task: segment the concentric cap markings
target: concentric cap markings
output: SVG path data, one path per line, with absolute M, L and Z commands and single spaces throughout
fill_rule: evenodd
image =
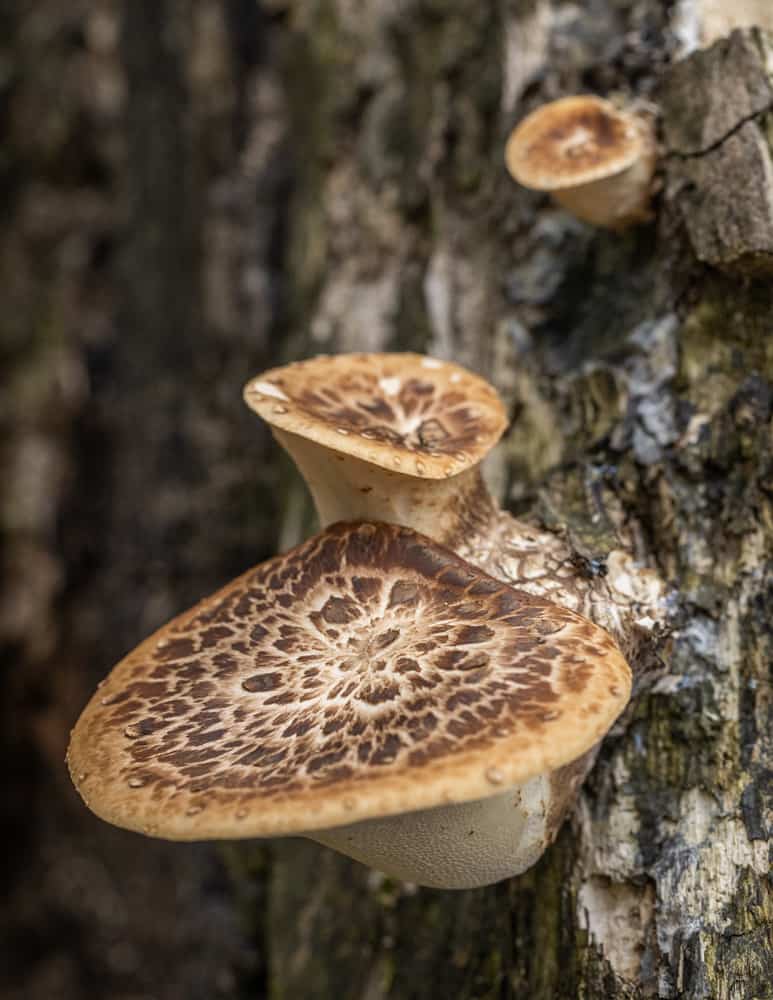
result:
M 246 403 L 270 424 L 338 451 L 391 470 L 398 470 L 420 478 L 440 479 L 463 471 L 481 460 L 503 433 L 507 422 L 505 410 L 496 392 L 486 381 L 455 364 L 413 354 L 397 353 L 322 356 L 265 372 L 251 380 L 243 390 Z
M 526 117 L 514 130 L 507 143 L 505 157 L 509 172 L 519 183 L 536 190 L 555 191 L 593 182 L 616 174 L 632 165 L 642 152 L 645 140 L 634 115 L 619 112 L 610 102 L 591 95 L 581 95 L 561 99 L 540 107 Z
M 630 691 L 630 670 L 609 634 L 575 613 L 502 585 L 423 536 L 394 524 L 337 524 L 294 549 L 251 570 L 164 627 L 119 663 L 84 711 L 73 732 L 68 760 L 73 778 L 88 805 L 102 817 L 121 826 L 175 839 L 257 836 L 310 831 L 368 818 L 485 797 L 576 759 L 600 739 L 623 708 Z

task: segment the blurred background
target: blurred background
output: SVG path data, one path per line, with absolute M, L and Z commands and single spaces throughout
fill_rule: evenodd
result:
M 744 570 L 714 569 L 714 553 L 735 550 L 739 522 L 764 525 L 768 419 L 770 282 L 721 277 L 696 262 L 676 199 L 685 181 L 667 187 L 657 223 L 620 236 L 591 230 L 510 181 L 500 163 L 511 125 L 540 102 L 576 91 L 652 99 L 668 62 L 697 45 L 691 5 L 663 0 L 487 0 L 0 0 L 0 656 L 1 861 L 0 996 L 3 1000 L 213 1000 L 218 997 L 336 998 L 732 996 L 688 977 L 710 952 L 725 966 L 760 949 L 761 903 L 733 897 L 747 924 L 736 926 L 723 909 L 728 949 L 702 896 L 680 897 L 670 876 L 693 864 L 697 885 L 711 885 L 698 852 L 679 854 L 677 831 L 697 789 L 717 785 L 725 816 L 741 816 L 740 790 L 762 756 L 755 748 L 755 686 L 720 723 L 712 685 L 764 674 L 763 611 L 750 582 L 771 538 L 745 553 Z M 635 915 L 630 957 L 613 970 L 570 894 L 583 840 L 565 833 L 537 873 L 482 892 L 447 895 L 385 886 L 359 867 L 312 846 L 224 847 L 156 842 L 114 829 L 92 817 L 72 788 L 63 762 L 69 731 L 100 677 L 152 629 L 248 567 L 301 538 L 313 525 L 306 495 L 259 420 L 241 402 L 241 385 L 263 368 L 317 352 L 414 349 L 454 359 L 494 379 L 515 420 L 489 475 L 508 507 L 569 531 L 584 565 L 601 565 L 610 543 L 599 500 L 624 513 L 639 552 L 671 580 L 689 581 L 685 599 L 706 630 L 685 634 L 676 668 L 696 678 L 644 699 L 628 736 L 610 744 L 583 799 L 585 820 L 641 840 L 624 863 L 597 829 L 593 901 L 615 885 L 609 928 Z M 733 606 L 742 640 L 718 641 L 717 610 Z M 677 941 L 652 923 L 655 901 L 676 898 L 670 912 Z M 759 796 L 743 805 L 749 831 L 762 813 Z M 643 975 L 643 993 L 624 983 Z
M 2 526 L 0 743 L 4 780 L 0 807 L 3 842 L 0 902 L 0 997 L 33 1000 L 107 997 L 126 1000 L 235 996 L 236 983 L 261 974 L 261 956 L 241 928 L 224 858 L 210 847 L 145 841 L 102 824 L 89 814 L 72 790 L 63 760 L 70 728 L 101 676 L 150 629 L 274 550 L 281 526 L 282 472 L 264 430 L 241 403 L 241 386 L 249 376 L 286 353 L 282 274 L 292 165 L 273 52 L 283 16 L 266 14 L 253 0 L 181 3 L 35 2 L 0 3 L 0 449 Z

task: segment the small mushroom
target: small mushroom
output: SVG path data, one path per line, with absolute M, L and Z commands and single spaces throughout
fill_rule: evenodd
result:
M 322 524 L 361 518 L 405 524 L 446 544 L 467 528 L 467 519 L 485 520 L 495 512 L 481 479 L 479 464 L 507 427 L 505 408 L 491 385 L 458 365 L 407 353 L 322 356 L 265 372 L 249 381 L 244 390 L 245 403 L 269 423 L 275 437 L 294 459 L 310 489 Z
M 508 171 L 517 182 L 530 189 L 550 192 L 556 201 L 574 216 L 593 225 L 619 230 L 652 218 L 649 207 L 657 158 L 657 149 L 652 118 L 646 114 L 619 110 L 608 101 L 589 94 L 560 99 L 540 107 L 526 117 L 511 134 L 506 146 L 505 158 Z
M 498 508 L 481 477 L 480 462 L 501 437 L 507 423 L 505 409 L 493 386 L 456 364 L 408 353 L 322 356 L 270 370 L 250 380 L 243 394 L 248 405 L 269 423 L 275 436 L 296 462 L 311 491 L 322 525 L 359 518 L 402 524 L 428 536 L 497 579 L 581 613 L 611 632 L 629 659 L 634 660 L 643 635 L 636 622 L 658 622 L 662 616 L 663 586 L 654 571 L 640 568 L 623 548 L 612 553 L 604 574 L 588 575 L 579 570 L 570 545 L 561 536 L 526 525 Z
M 625 706 L 630 690 L 630 670 L 610 635 L 579 615 L 501 584 L 413 530 L 391 524 L 336 524 L 287 553 L 254 568 L 158 631 L 118 664 L 84 710 L 73 732 L 67 760 L 74 782 L 89 807 L 105 820 L 129 829 L 174 840 L 304 835 L 395 876 L 442 889 L 479 886 L 516 874 L 532 864 L 554 836 L 566 805 L 591 762 L 594 748 Z

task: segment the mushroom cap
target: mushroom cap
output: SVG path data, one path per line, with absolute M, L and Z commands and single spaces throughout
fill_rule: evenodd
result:
M 589 183 L 615 175 L 631 166 L 647 147 L 646 136 L 635 116 L 621 112 L 610 102 L 591 95 L 579 95 L 560 99 L 542 106 L 525 117 L 512 133 L 506 145 L 505 158 L 508 170 L 515 180 L 526 187 L 542 191 L 556 191 Z
M 440 479 L 455 475 L 480 462 L 501 436 L 507 424 L 507 415 L 498 394 L 486 381 L 458 365 L 410 353 L 365 353 L 318 357 L 270 370 L 250 380 L 243 391 L 247 405 L 272 425 L 377 466 L 421 478 Z
M 73 731 L 68 757 L 72 777 L 87 805 L 102 818 L 123 827 L 171 839 L 231 838 L 301 833 L 404 812 L 484 798 L 575 760 L 599 741 L 628 701 L 631 680 L 629 667 L 608 633 L 575 613 L 503 585 L 425 537 L 401 526 L 357 522 L 336 524 L 286 553 L 255 567 L 154 634 L 117 665 L 84 710 Z

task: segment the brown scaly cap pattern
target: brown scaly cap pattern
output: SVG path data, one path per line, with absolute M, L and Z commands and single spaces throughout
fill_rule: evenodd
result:
M 243 393 L 248 406 L 271 424 L 332 449 L 391 470 L 423 478 L 440 479 L 457 474 L 478 463 L 499 439 L 507 424 L 506 412 L 496 392 L 487 382 L 455 364 L 408 353 L 377 354 L 322 356 L 265 372 L 249 381 Z
M 645 140 L 634 116 L 621 113 L 608 101 L 589 95 L 562 98 L 539 108 L 527 116 L 512 133 L 506 145 L 505 157 L 507 168 L 516 181 L 531 189 L 553 191 L 585 184 L 611 176 L 629 167 L 642 152 Z
M 337 524 L 285 554 L 254 568 L 164 627 L 118 664 L 89 703 L 73 731 L 68 760 L 74 781 L 87 804 L 103 818 L 124 827 L 173 839 L 258 836 L 309 831 L 375 817 L 484 797 L 575 760 L 601 739 L 629 699 L 630 670 L 608 633 L 577 614 L 501 584 L 416 532 L 392 524 Z

